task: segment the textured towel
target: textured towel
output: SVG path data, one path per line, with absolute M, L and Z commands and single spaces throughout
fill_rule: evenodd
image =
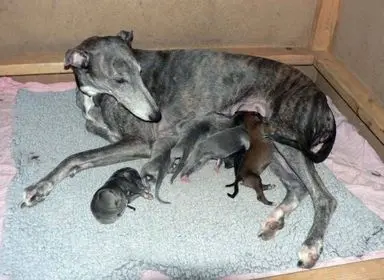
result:
M 22 91 L 18 94 L 15 110 L 15 128 L 13 146 L 13 155 L 19 172 L 8 192 L 3 244 L 1 250 L 0 273 L 10 275 L 12 279 L 139 279 L 142 271 L 147 269 L 158 270 L 174 279 L 215 279 L 233 274 L 274 271 L 282 271 L 296 266 L 298 251 L 311 225 L 313 217 L 313 208 L 309 198 L 305 199 L 300 206 L 286 221 L 285 227 L 274 240 L 265 242 L 256 237 L 261 223 L 273 209 L 257 202 L 254 190 L 242 187 L 238 196 L 233 200 L 226 196 L 227 190 L 223 186 L 233 180 L 233 170 L 223 170 L 217 176 L 213 170 L 214 163 L 209 164 L 198 173 L 192 175 L 190 184 L 183 184 L 178 180 L 171 186 L 167 179 L 162 187 L 162 198 L 172 201 L 172 205 L 162 205 L 156 201 L 136 200 L 132 205 L 137 208 L 136 212 L 127 210 L 114 225 L 100 225 L 92 216 L 89 206 L 93 194 L 118 167 L 129 166 L 139 169 L 146 160 L 142 160 L 84 171 L 63 181 L 42 204 L 29 209 L 19 209 L 23 188 L 41 178 L 67 156 L 76 152 L 105 145 L 105 141 L 85 131 L 84 120 L 75 104 L 73 91 L 57 94 L 39 94 Z M 329 190 L 339 201 L 338 207 L 331 221 L 325 240 L 324 251 L 320 261 L 340 257 L 356 256 L 384 249 L 384 223 L 341 185 L 323 164 L 318 164 L 317 169 Z M 264 181 L 278 185 L 276 189 L 266 192 L 267 198 L 280 203 L 285 193 L 278 179 L 267 170 L 262 176 Z

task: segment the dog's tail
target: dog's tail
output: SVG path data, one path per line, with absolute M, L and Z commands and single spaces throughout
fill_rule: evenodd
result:
M 322 110 L 323 115 L 321 117 L 314 113 L 305 126 L 304 133 L 300 133 L 299 138 L 297 139 L 291 139 L 283 134 L 285 133 L 280 134 L 278 133 L 269 135 L 272 139 L 278 142 L 295 148 L 303 152 L 309 159 L 315 163 L 319 163 L 325 160 L 329 155 L 333 147 L 336 137 L 336 123 L 332 112 L 328 106 L 326 107 L 329 109 Z M 314 151 L 317 145 L 321 145 L 320 149 Z M 325 116 L 323 113 L 327 112 Z

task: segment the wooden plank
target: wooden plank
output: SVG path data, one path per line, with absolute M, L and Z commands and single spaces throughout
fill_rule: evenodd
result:
M 0 60 L 0 76 L 34 75 L 49 74 L 58 74 L 72 72 L 69 70 L 65 70 L 63 64 L 64 52 L 62 53 L 38 55 L 34 54 L 26 54 L 22 56 Z M 224 48 L 214 48 L 214 50 L 221 51 L 225 51 L 235 53 L 245 54 L 264 57 L 280 61 L 284 63 L 295 65 L 312 65 L 314 58 L 312 52 L 305 49 L 277 48 L 265 48 L 237 47 L 229 48 L 222 47 Z
M 374 259 L 376 260 L 361 261 L 347 264 L 309 270 L 289 274 L 285 274 L 271 277 L 261 278 L 264 280 L 309 280 L 307 279 L 316 280 L 337 280 L 341 279 L 352 280 L 380 280 L 384 279 L 384 259 Z
M 335 58 L 332 54 L 325 52 L 317 52 L 315 58 L 314 65 L 320 73 L 332 86 L 351 108 L 354 112 L 370 129 L 384 145 L 384 108 L 380 105 L 379 101 L 375 100 L 370 89 L 360 82 L 356 76 L 348 70 L 342 62 Z
M 332 43 L 335 30 L 339 14 L 340 0 L 318 0 L 318 4 L 313 26 L 313 33 L 312 38 L 311 49 L 315 51 L 328 51 Z

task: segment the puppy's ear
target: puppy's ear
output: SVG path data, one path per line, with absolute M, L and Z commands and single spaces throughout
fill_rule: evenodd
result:
M 255 112 L 255 116 L 257 120 L 258 118 L 258 121 L 263 122 L 264 122 L 265 118 L 260 114 L 261 113 Z
M 123 31 L 121 31 L 116 35 L 122 38 L 127 44 L 130 48 L 132 46 L 133 36 L 133 30 L 129 31 L 121 30 Z
M 65 53 L 64 68 L 67 69 L 71 67 L 78 68 L 87 68 L 89 64 L 89 54 L 86 52 L 81 50 L 75 49 L 70 49 Z
M 234 125 L 238 125 L 242 123 L 243 121 L 244 115 L 248 112 L 246 111 L 236 111 L 234 115 L 233 114 L 233 119 Z

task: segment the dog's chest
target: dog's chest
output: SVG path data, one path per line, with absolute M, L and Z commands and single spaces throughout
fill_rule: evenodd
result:
M 92 110 L 95 106 L 95 104 L 92 97 L 90 97 L 86 95 L 84 95 L 83 98 L 83 112 L 84 116 L 87 120 L 94 121 L 95 121 L 95 117 L 93 116 L 92 115 Z

